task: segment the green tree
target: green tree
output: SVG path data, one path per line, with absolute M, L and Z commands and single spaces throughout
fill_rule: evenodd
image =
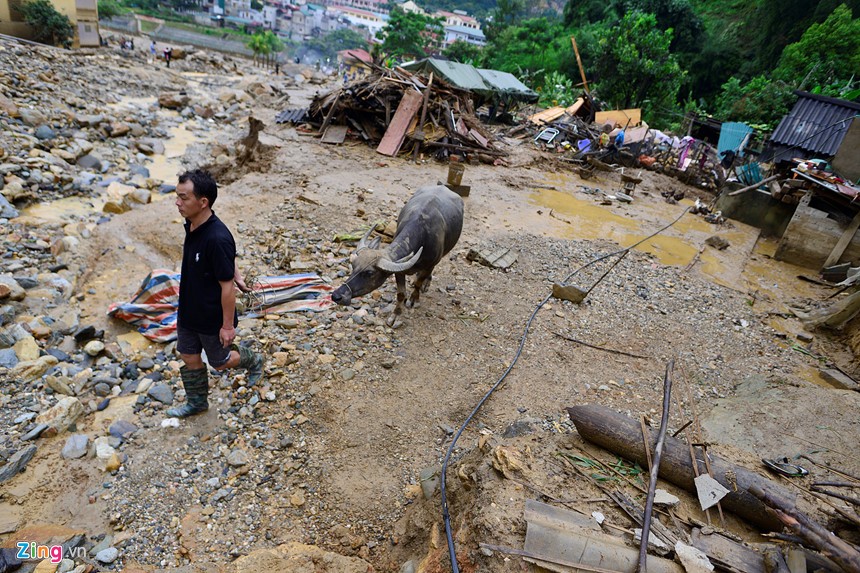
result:
M 496 7 L 486 27 L 486 36 L 491 41 L 497 38 L 506 29 L 519 23 L 526 13 L 526 4 L 525 0 L 498 0 Z
M 545 18 L 525 19 L 521 24 L 507 27 L 495 39 L 490 41 L 484 50 L 486 67 L 509 72 L 517 75 L 530 77 L 538 85 L 543 83 L 545 74 L 552 71 L 557 71 L 569 76 L 574 73 L 578 74 L 569 36 L 565 31 L 560 21 L 549 21 Z
M 563 10 L 563 22 L 566 27 L 578 27 L 584 24 L 595 23 L 607 18 L 613 11 L 613 3 L 602 0 L 568 0 Z
M 121 14 L 123 10 L 120 4 L 115 0 L 98 0 L 98 16 L 100 20 L 108 20 Z
M 20 12 L 25 22 L 34 29 L 34 39 L 39 42 L 55 45 L 67 44 L 74 36 L 74 30 L 68 17 L 58 12 L 49 0 L 30 0 L 20 7 Z
M 796 99 L 790 86 L 779 80 L 771 80 L 761 74 L 745 84 L 735 77 L 730 78 L 723 86 L 721 93 L 716 99 L 716 117 L 724 121 L 740 121 L 750 124 L 766 126 L 770 129 L 774 128 L 785 114 Z
M 284 45 L 270 29 L 262 32 L 258 32 L 251 36 L 246 45 L 254 54 L 254 60 L 258 63 L 261 56 L 262 56 L 266 65 L 270 64 L 272 60 L 271 56 L 283 50 Z
M 850 9 L 843 4 L 834 9 L 830 15 L 823 23 L 811 25 L 803 34 L 800 40 L 787 46 L 783 51 L 773 76 L 800 89 L 838 95 L 841 88 L 850 84 L 860 73 L 860 19 L 854 19 Z
M 479 68 L 482 64 L 483 58 L 483 51 L 481 47 L 462 40 L 457 40 L 451 44 L 448 48 L 444 50 L 443 55 L 451 60 L 461 63 L 474 65 Z
M 381 51 L 387 57 L 404 60 L 428 56 L 427 47 L 443 35 L 442 19 L 404 11 L 398 7 L 391 11 L 389 20 L 385 27 L 377 33 L 377 38 L 382 40 Z
M 669 49 L 672 39 L 672 30 L 659 31 L 655 15 L 633 12 L 625 15 L 614 27 L 598 30 L 598 45 L 601 53 L 596 62 L 597 81 L 594 88 L 601 98 L 608 101 L 616 108 L 642 107 L 646 112 L 673 110 L 677 107 L 677 95 L 687 75 Z
M 650 13 L 655 15 L 658 28 L 662 30 L 671 29 L 673 33 L 670 48 L 673 53 L 693 54 L 701 49 L 701 40 L 704 30 L 702 19 L 697 13 L 689 0 L 623 0 L 623 12 L 638 11 L 644 13 Z

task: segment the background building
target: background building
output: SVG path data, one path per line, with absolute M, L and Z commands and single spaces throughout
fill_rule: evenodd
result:
M 97 0 L 50 0 L 58 12 L 68 17 L 74 30 L 73 47 L 96 47 L 100 46 L 98 19 Z M 20 10 L 23 0 L 0 0 L 0 33 L 31 40 L 34 36 L 32 29 L 25 23 Z

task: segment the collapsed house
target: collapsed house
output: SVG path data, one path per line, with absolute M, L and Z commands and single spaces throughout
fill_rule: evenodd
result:
M 860 188 L 853 183 L 860 178 L 860 124 L 855 119 L 860 109 L 859 103 L 797 91 L 798 100 L 791 111 L 784 117 L 766 145 L 760 159 L 773 163 L 774 175 L 765 178 L 761 175 L 746 188 L 723 194 L 716 204 L 727 216 L 763 229 L 763 233 L 781 238 L 774 258 L 804 267 L 819 269 L 839 264 L 860 261 L 860 237 L 856 233 L 860 220 Z
M 356 135 L 383 155 L 395 156 L 402 151 L 410 152 L 417 158 L 419 151 L 428 151 L 444 159 L 451 154 L 474 156 L 490 163 L 507 154 L 494 144 L 493 137 L 478 118 L 477 109 L 482 106 L 489 106 L 492 115 L 502 109 L 512 109 L 521 103 L 534 102 L 538 96 L 512 75 L 494 70 L 479 70 L 471 66 L 439 60 L 429 59 L 390 70 L 367 62 L 368 74 L 341 87 L 316 97 L 308 108 L 303 110 L 287 109 L 276 117 L 278 123 L 303 123 L 306 131 L 319 133 L 322 143 L 342 143 L 348 134 Z

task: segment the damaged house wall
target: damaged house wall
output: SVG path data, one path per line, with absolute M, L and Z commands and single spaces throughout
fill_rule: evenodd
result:
M 843 222 L 837 221 L 831 213 L 813 207 L 815 194 L 808 193 L 801 200 L 781 239 L 774 257 L 777 260 L 785 261 L 803 267 L 820 269 L 850 223 L 853 214 L 847 214 L 842 218 Z M 856 233 L 838 261 L 860 261 L 860 233 Z

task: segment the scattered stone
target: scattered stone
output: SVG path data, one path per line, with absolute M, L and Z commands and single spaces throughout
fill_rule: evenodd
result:
M 718 503 L 724 497 L 729 493 L 728 489 L 707 474 L 702 474 L 694 479 L 700 504 L 703 510 L 709 509 Z
M 174 395 L 171 389 L 167 386 L 163 384 L 156 384 L 147 390 L 147 395 L 151 398 L 166 405 L 171 405 L 174 401 Z
M 249 455 L 244 450 L 238 449 L 234 449 L 229 453 L 227 457 L 227 464 L 233 467 L 237 467 L 245 465 L 249 463 L 250 459 Z
M 80 417 L 84 412 L 83 406 L 77 398 L 73 397 L 64 397 L 53 407 L 47 411 L 39 415 L 36 420 L 39 423 L 44 423 L 55 429 L 59 432 L 63 432 L 75 424 Z
M 86 434 L 72 434 L 67 440 L 61 452 L 61 456 L 66 459 L 77 459 L 83 457 L 88 452 L 89 438 Z
M 21 437 L 21 441 L 28 441 L 37 439 L 42 433 L 49 428 L 48 424 L 44 423 L 38 424 L 32 429 Z
M 96 560 L 102 563 L 108 564 L 113 563 L 117 559 L 119 555 L 119 551 L 114 547 L 110 547 L 105 549 L 98 552 L 95 557 Z
M 98 340 L 92 340 L 85 345 L 84 350 L 88 355 L 94 357 L 99 355 L 105 349 L 105 345 L 102 341 Z
M 719 236 L 714 235 L 710 237 L 705 240 L 705 244 L 714 248 L 718 250 L 724 250 L 730 246 L 729 241 Z
M 656 505 L 667 506 L 676 506 L 680 503 L 680 499 L 673 495 L 662 489 L 656 489 L 653 503 Z
M 109 430 L 108 429 L 110 435 L 124 440 L 129 436 L 138 430 L 137 426 L 125 420 L 119 420 L 110 425 Z
M 7 481 L 25 469 L 26 465 L 30 461 L 37 450 L 37 446 L 31 445 L 16 452 L 0 470 L 0 483 Z

